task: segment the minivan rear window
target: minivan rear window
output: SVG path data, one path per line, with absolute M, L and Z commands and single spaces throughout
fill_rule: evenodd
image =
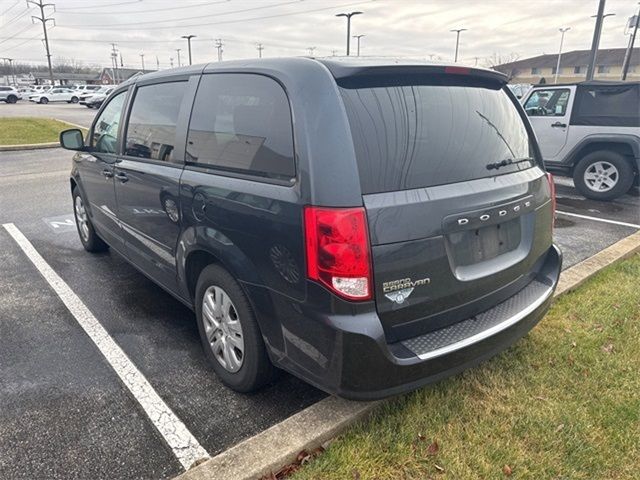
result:
M 524 123 L 515 105 L 503 90 L 463 85 L 392 85 L 361 88 L 341 88 L 353 139 L 363 194 L 434 186 L 505 174 L 534 166 L 532 145 Z M 494 164 L 504 161 L 510 163 L 497 169 Z

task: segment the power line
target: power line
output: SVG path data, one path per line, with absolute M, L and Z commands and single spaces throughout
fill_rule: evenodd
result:
M 257 20 L 285 17 L 286 16 L 293 16 L 307 13 L 311 13 L 365 4 L 376 0 L 364 0 L 362 1 L 325 7 L 294 12 L 290 12 L 278 14 L 240 19 L 215 22 L 182 25 L 158 26 L 150 27 L 150 29 L 155 30 L 173 28 L 171 29 L 203 26 L 209 26 L 225 24 L 239 23 Z M 85 29 L 90 28 L 96 30 L 104 28 L 98 25 L 78 25 L 74 26 L 64 25 L 58 25 L 59 28 L 80 28 Z M 119 29 L 122 25 L 109 27 L 103 29 Z
M 2 12 L 1 11 L 0 16 L 2 16 L 4 15 L 11 10 L 17 5 L 20 3 L 20 0 L 16 0 L 10 7 L 6 9 Z
M 104 24 L 93 26 L 91 28 L 100 28 L 107 27 L 112 28 L 116 27 L 119 28 L 125 26 L 132 26 L 146 24 L 154 24 L 170 22 L 175 22 L 206 18 L 209 17 L 216 17 L 259 10 L 300 3 L 303 0 L 291 0 L 289 1 L 270 5 L 254 7 L 239 10 L 202 15 L 181 18 L 177 18 L 162 20 L 158 20 L 139 22 L 113 24 Z M 77 25 L 64 25 L 65 27 L 70 28 L 82 27 L 87 28 L 87 24 L 79 24 Z M 180 27 L 183 25 L 178 25 L 176 26 Z
M 34 25 L 32 24 L 28 24 L 27 26 L 18 32 L 15 33 L 14 36 L 9 37 L 4 40 L 0 41 L 0 44 L 4 43 L 15 38 L 22 33 L 23 33 L 29 29 Z
M 74 10 L 83 9 L 89 9 L 104 8 L 116 6 L 120 6 L 130 4 L 136 4 L 141 2 L 143 0 L 131 0 L 127 1 L 100 5 L 96 5 L 94 2 L 90 5 L 80 6 L 73 6 L 65 8 L 60 9 L 60 11 L 67 11 L 71 9 L 76 9 Z
M 127 10 L 121 13 L 124 14 L 147 13 L 154 13 L 164 11 L 177 10 L 181 10 L 186 7 L 191 8 L 195 8 L 203 6 L 208 6 L 217 4 L 226 3 L 230 2 L 232 0 L 219 0 L 217 1 L 206 2 L 195 4 L 181 4 L 180 6 L 151 9 L 139 10 Z M 82 9 L 95 8 L 91 6 L 85 7 L 76 7 L 73 9 L 65 8 L 57 9 L 61 12 L 63 12 L 68 15 L 86 15 L 86 12 L 75 12 L 72 10 Z M 137 2 L 125 2 L 128 3 L 139 3 Z

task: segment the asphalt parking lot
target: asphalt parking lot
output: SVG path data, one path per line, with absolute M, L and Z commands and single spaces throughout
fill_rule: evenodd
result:
M 96 113 L 96 109 L 89 109 L 83 105 L 75 104 L 60 103 L 38 104 L 24 99 L 14 104 L 7 104 L 0 101 L 0 117 L 38 117 L 53 118 L 88 127 L 91 123 Z
M 183 465 L 149 418 L 147 410 L 118 377 L 113 368 L 56 293 L 5 228 L 0 228 L 0 289 L 4 295 L 0 308 L 0 457 L 0 478 L 169 478 L 183 471 Z M 71 154 L 60 149 L 0 153 L 0 224 L 12 224 L 90 312 L 208 455 L 214 455 L 274 424 L 324 397 L 323 393 L 286 374 L 273 385 L 254 395 L 241 395 L 224 388 L 205 364 L 193 314 L 111 251 L 95 256 L 83 251 L 73 221 L 68 180 Z M 640 228 L 640 197 L 637 189 L 613 203 L 587 201 L 576 192 L 568 179 L 557 179 L 558 213 L 555 236 L 565 255 L 565 268 L 577 263 Z M 62 111 L 85 110 L 92 115 L 96 112 L 74 105 L 29 105 L 28 109 L 58 108 Z M 68 118 L 71 122 L 89 125 L 90 120 Z

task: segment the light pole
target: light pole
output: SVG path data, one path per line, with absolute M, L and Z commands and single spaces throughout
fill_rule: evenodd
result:
M 624 81 L 626 79 L 634 46 L 637 33 L 640 22 L 640 9 L 637 15 L 630 18 L 630 25 L 633 25 L 633 32 L 631 33 L 629 45 L 624 59 L 621 79 Z M 635 25 L 632 23 L 635 22 Z
M 594 76 L 597 53 L 599 45 L 604 18 L 615 15 L 616 14 L 604 14 L 605 0 L 600 0 L 597 15 L 591 17 L 596 17 L 596 22 L 594 32 L 589 60 L 588 70 L 586 76 L 586 81 L 592 80 Z
M 453 29 L 449 31 L 451 32 L 455 32 L 456 34 L 456 43 L 455 50 L 454 63 L 456 63 L 458 58 L 459 44 L 460 33 L 467 30 L 468 29 L 461 28 L 463 29 Z
M 354 12 L 346 13 L 342 13 L 335 15 L 338 17 L 346 17 L 347 21 L 347 36 L 346 51 L 346 55 L 349 56 L 350 54 L 350 28 L 351 18 L 352 16 L 361 14 L 364 13 L 360 11 L 356 11 Z
M 259 54 L 259 58 L 262 58 L 262 52 L 264 49 L 264 47 L 262 43 L 258 43 L 256 48 L 257 48 Z
M 145 69 L 144 58 L 145 54 L 143 53 L 140 54 L 141 60 L 142 68 L 143 74 Z
M 188 44 L 189 64 L 190 65 L 192 65 L 192 58 L 191 43 L 191 39 L 196 37 L 196 35 L 185 35 L 180 38 L 188 39 L 187 40 Z
M 180 56 L 181 49 L 179 47 L 177 50 L 176 48 L 177 55 L 177 59 L 178 67 L 182 66 L 181 65 Z M 173 65 L 172 66 L 173 68 Z
M 366 35 L 363 34 L 359 34 L 361 35 L 356 35 L 352 37 L 356 39 L 357 39 L 357 56 L 360 56 L 360 39 Z
M 564 36 L 567 31 L 571 29 L 571 27 L 566 27 L 564 28 L 560 28 L 559 30 L 561 33 L 561 38 L 558 56 L 556 70 L 555 79 L 554 83 L 558 84 L 558 78 L 560 69 L 560 65 L 562 52 L 563 42 Z
M 219 38 L 215 40 L 215 48 L 217 49 L 218 61 L 222 61 L 222 56 L 224 43 L 223 43 L 221 38 Z

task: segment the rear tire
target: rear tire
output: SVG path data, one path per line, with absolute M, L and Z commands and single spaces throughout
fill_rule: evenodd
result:
M 85 207 L 86 203 L 80 192 L 79 188 L 77 186 L 73 189 L 72 193 L 74 212 L 74 216 L 79 236 L 82 244 L 85 250 L 92 253 L 102 252 L 109 248 L 107 244 L 101 239 L 95 231 Z
M 244 393 L 254 391 L 275 379 L 276 370 L 269 359 L 261 333 L 248 299 L 235 279 L 224 269 L 217 265 L 209 265 L 203 269 L 198 279 L 195 297 L 196 317 L 202 345 L 208 362 L 224 384 L 233 390 Z M 225 361 L 225 355 L 231 357 L 230 361 Z M 231 345 L 227 352 L 227 344 Z
M 17 102 L 18 98 L 14 95 L 9 95 L 6 100 L 6 103 L 10 104 L 14 104 Z
M 40 105 L 41 104 L 48 104 L 49 102 L 49 100 L 45 97 L 44 97 L 39 100 Z
M 578 191 L 587 198 L 595 200 L 610 201 L 628 192 L 634 182 L 634 171 L 631 165 L 622 155 L 611 151 L 602 150 L 588 154 L 580 160 L 574 169 L 573 175 L 574 183 Z
M 75 96 L 71 98 L 70 103 L 78 103 L 79 100 L 77 96 L 76 98 Z

